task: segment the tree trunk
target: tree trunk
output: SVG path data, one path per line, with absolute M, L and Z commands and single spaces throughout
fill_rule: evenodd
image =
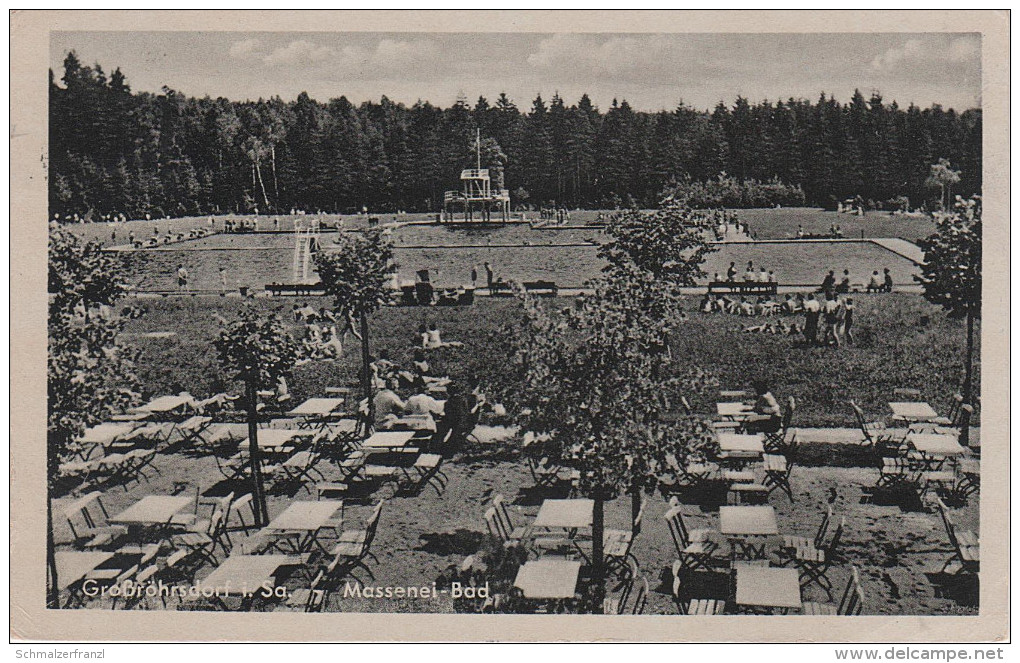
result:
M 52 496 L 48 477 L 47 482 L 47 494 L 46 515 L 47 519 L 46 542 L 46 560 L 48 575 L 48 581 L 46 591 L 46 608 L 55 609 L 59 608 L 59 598 L 57 569 L 55 558 L 55 544 L 53 534 L 52 509 Z
M 280 200 L 276 167 L 275 160 L 275 145 L 271 145 L 271 163 L 273 180 L 274 188 L 274 197 L 279 206 Z
M 254 516 L 257 525 L 261 527 L 268 524 L 268 517 L 264 483 L 261 468 L 260 450 L 257 437 L 258 432 L 257 393 L 256 383 L 254 378 L 249 377 L 246 381 L 246 390 L 250 467 L 252 481 Z
M 360 317 L 362 358 L 362 383 L 363 393 L 367 403 L 368 418 L 369 422 L 373 422 L 375 417 L 371 380 L 370 365 L 371 360 L 370 355 L 368 319 L 367 313 L 362 312 Z
M 604 502 L 601 495 L 597 494 L 593 501 L 592 544 L 592 610 L 594 614 L 602 614 L 605 591 L 604 540 Z
M 964 402 L 973 406 L 972 392 L 973 370 L 973 357 L 974 341 L 973 337 L 974 327 L 974 315 L 968 305 L 967 322 L 967 340 L 965 372 L 965 377 L 963 390 Z M 962 445 L 969 446 L 969 423 L 968 426 L 960 431 L 960 441 Z
M 270 205 L 261 173 L 261 169 L 257 160 L 255 163 L 255 167 L 258 178 L 258 182 L 261 190 L 266 208 L 266 213 L 270 213 Z

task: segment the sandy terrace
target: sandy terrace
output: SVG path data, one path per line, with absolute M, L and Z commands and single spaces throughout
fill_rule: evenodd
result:
M 860 567 L 865 600 L 864 614 L 977 614 L 977 580 L 936 574 L 952 551 L 937 512 L 871 503 L 867 495 L 877 476 L 877 469 L 796 467 L 793 474 L 794 504 L 778 491 L 771 496 L 781 533 L 812 536 L 830 498 L 838 515 L 848 518 L 842 550 L 845 561 L 829 575 L 840 593 L 849 575 L 849 562 Z M 536 492 L 525 464 L 519 460 L 461 458 L 443 465 L 451 481 L 441 496 L 429 488 L 416 497 L 393 497 L 384 508 L 373 550 L 379 561 L 370 565 L 377 580 L 372 585 L 412 586 L 432 583 L 447 567 L 478 551 L 486 534 L 483 513 L 494 495 L 502 493 L 512 504 L 512 513 L 523 523 L 534 516 L 544 495 Z M 176 488 L 193 495 L 196 487 L 205 490 L 222 479 L 212 458 L 173 453 L 158 456 L 155 466 L 162 474 L 125 490 L 121 485 L 108 488 L 103 501 L 113 515 L 147 494 L 171 494 Z M 677 614 L 669 593 L 668 570 L 677 554 L 662 516 L 669 506 L 661 495 L 650 495 L 642 533 L 633 547 L 643 575 L 649 579 L 651 590 L 646 613 Z M 331 608 L 363 612 L 452 612 L 454 607 L 448 598 L 414 601 L 335 597 Z M 718 528 L 718 508 L 684 505 L 688 528 Z M 361 500 L 348 500 L 345 522 L 358 527 L 370 510 L 370 500 L 393 493 L 387 486 Z M 627 528 L 631 502 L 629 496 L 606 505 L 606 527 Z M 299 487 L 285 493 L 269 489 L 270 516 L 277 515 L 294 499 L 315 499 Z M 967 505 L 953 510 L 959 527 L 978 532 L 978 495 L 973 495 Z M 61 508 L 71 497 L 55 501 L 54 524 L 58 548 L 65 548 L 70 536 Z M 725 574 L 704 575 L 704 592 L 725 594 Z M 825 593 L 811 587 L 804 598 L 825 601 Z M 336 471 L 324 461 L 318 466 L 328 478 Z M 233 535 L 235 547 L 245 537 L 239 532 Z M 211 571 L 208 566 L 199 572 L 199 580 Z M 289 583 L 299 587 L 301 581 L 296 578 Z

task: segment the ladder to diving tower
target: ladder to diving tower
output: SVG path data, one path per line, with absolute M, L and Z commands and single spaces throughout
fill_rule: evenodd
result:
M 318 230 L 318 223 L 314 222 L 306 228 L 299 223 L 295 225 L 295 242 L 292 277 L 294 284 L 313 284 L 312 273 L 313 251 L 317 246 L 319 237 Z

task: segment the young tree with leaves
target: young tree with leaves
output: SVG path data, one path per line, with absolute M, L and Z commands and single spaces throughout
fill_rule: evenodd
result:
M 297 345 L 275 313 L 264 317 L 255 305 L 249 302 L 242 308 L 236 321 L 222 321 L 218 337 L 214 343 L 221 366 L 230 373 L 232 378 L 244 383 L 249 443 L 249 456 L 255 521 L 260 527 L 269 523 L 258 441 L 258 390 L 275 388 L 281 378 L 286 379 L 290 374 L 297 358 Z
M 362 232 L 343 233 L 335 246 L 318 252 L 315 258 L 319 276 L 327 294 L 333 297 L 336 311 L 346 318 L 359 320 L 362 349 L 362 379 L 363 394 L 368 403 L 369 417 L 373 416 L 368 318 L 386 302 L 390 295 L 388 284 L 394 270 L 392 245 L 379 229 L 369 229 Z
M 980 196 L 965 200 L 958 197 L 952 212 L 935 214 L 936 232 L 924 241 L 925 261 L 921 268 L 921 275 L 914 277 L 922 286 L 927 300 L 942 307 L 951 318 L 965 318 L 967 323 L 967 343 L 963 392 L 965 402 L 973 404 L 973 370 L 974 322 L 981 317 L 981 290 L 982 244 L 981 201 Z M 961 441 L 967 443 L 968 431 L 961 431 Z
M 930 173 L 924 184 L 930 188 L 941 188 L 940 205 L 940 209 L 944 212 L 949 210 L 952 190 L 952 186 L 960 181 L 960 171 L 953 170 L 949 160 L 941 157 L 938 162 L 931 165 Z
M 125 321 L 111 308 L 124 292 L 118 261 L 94 242 L 83 243 L 74 235 L 53 224 L 50 231 L 48 289 L 49 297 L 48 324 L 47 519 L 47 562 L 50 579 L 47 589 L 47 606 L 57 607 L 57 581 L 53 540 L 51 503 L 61 461 L 74 451 L 75 442 L 88 427 L 137 402 L 133 359 L 129 350 L 116 343 Z

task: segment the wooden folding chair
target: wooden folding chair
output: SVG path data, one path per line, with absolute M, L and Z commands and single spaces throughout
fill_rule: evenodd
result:
M 784 491 L 792 503 L 794 500 L 789 480 L 793 467 L 793 462 L 781 455 L 765 454 L 763 458 L 763 465 L 765 473 L 763 483 L 767 487 L 769 496 L 776 489 Z
M 955 553 L 941 568 L 940 573 L 944 572 L 954 564 L 958 564 L 962 571 L 968 573 L 978 573 L 980 569 L 980 549 L 978 537 L 972 532 L 958 529 L 953 521 L 948 509 L 940 498 L 936 498 L 937 506 L 947 535 Z
M 676 560 L 672 567 L 672 595 L 680 615 L 703 616 L 723 615 L 725 611 L 727 601 L 716 599 L 693 598 L 686 590 L 683 579 L 687 568 L 681 560 Z
M 692 541 L 684 522 L 680 507 L 673 507 L 663 516 L 667 522 L 680 561 L 686 568 L 693 569 L 702 568 L 706 570 L 712 570 L 712 555 L 719 546 L 713 541 L 706 538 L 699 541 Z
M 781 565 L 785 566 L 794 557 L 797 549 L 811 547 L 818 549 L 824 547 L 830 525 L 834 516 L 832 505 L 827 505 L 826 511 L 821 520 L 813 538 L 793 535 L 784 535 L 782 544 L 777 552 L 781 560 Z
M 845 526 L 845 517 L 841 517 L 839 525 L 835 529 L 833 537 L 829 545 L 818 548 L 811 546 L 807 546 L 796 549 L 793 560 L 800 572 L 800 580 L 802 588 L 811 584 L 816 584 L 826 592 L 827 596 L 831 599 L 832 584 L 827 575 L 835 561 L 838 549 Z
M 802 613 L 807 616 L 860 616 L 863 611 L 864 598 L 858 571 L 856 566 L 851 565 L 851 574 L 839 604 L 812 602 L 804 602 L 802 606 Z
M 780 427 L 778 431 L 764 433 L 763 446 L 766 452 L 772 452 L 783 453 L 786 446 L 787 433 L 790 429 L 796 408 L 796 402 L 793 396 L 788 397 L 787 406 L 782 416 Z

